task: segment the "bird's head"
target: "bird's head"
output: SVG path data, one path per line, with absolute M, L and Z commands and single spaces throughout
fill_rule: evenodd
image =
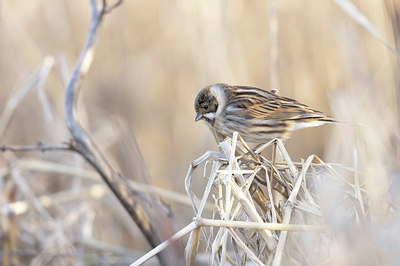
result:
M 208 86 L 202 89 L 198 94 L 195 100 L 195 108 L 196 114 L 195 121 L 198 121 L 202 119 L 211 124 L 213 124 L 215 119 L 216 113 L 219 105 L 217 97 L 215 94 L 215 90 L 212 88 L 213 84 L 212 86 Z

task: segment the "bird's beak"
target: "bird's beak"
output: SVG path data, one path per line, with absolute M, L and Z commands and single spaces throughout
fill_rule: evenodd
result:
M 198 120 L 202 119 L 203 115 L 199 113 L 196 113 L 195 120 L 195 122 L 200 121 Z

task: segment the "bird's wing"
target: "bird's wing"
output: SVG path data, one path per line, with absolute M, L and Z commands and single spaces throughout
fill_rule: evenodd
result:
M 261 120 L 295 121 L 320 120 L 326 122 L 334 122 L 334 119 L 326 116 L 322 113 L 292 99 L 278 96 L 275 93 L 256 88 L 250 87 L 236 86 L 231 88 L 233 93 L 229 102 L 230 107 L 250 119 L 253 118 Z

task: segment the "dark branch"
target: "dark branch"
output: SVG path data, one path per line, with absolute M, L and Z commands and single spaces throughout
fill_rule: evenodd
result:
M 97 0 L 91 0 L 92 10 L 92 18 L 86 40 L 78 59 L 71 78 L 67 87 L 65 105 L 65 118 L 66 124 L 73 138 L 75 150 L 84 157 L 89 164 L 96 170 L 118 199 L 141 230 L 152 247 L 156 246 L 171 235 L 172 235 L 174 230 L 171 222 L 160 209 L 148 205 L 146 202 L 135 196 L 134 190 L 130 186 L 126 179 L 118 174 L 112 167 L 98 148 L 81 126 L 78 121 L 76 110 L 77 99 L 80 86 L 80 82 L 87 72 L 93 59 L 95 38 L 101 22 L 105 14 L 106 14 L 123 2 L 119 0 L 113 5 L 107 6 L 107 0 L 102 0 L 100 8 Z M 184 264 L 183 259 L 183 251 L 177 244 L 174 247 L 160 254 L 159 258 L 162 265 L 179 265 Z M 160 223 L 161 219 L 164 222 Z

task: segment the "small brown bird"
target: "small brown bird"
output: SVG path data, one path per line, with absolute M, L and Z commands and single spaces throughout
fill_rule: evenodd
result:
M 287 139 L 293 131 L 304 128 L 309 127 L 319 126 L 323 124 L 337 122 L 333 118 L 326 116 L 322 112 L 312 109 L 306 105 L 289 98 L 278 96 L 274 90 L 270 91 L 248 86 L 232 86 L 221 83 L 211 85 L 207 86 L 200 91 L 195 100 L 195 108 L 196 114 L 195 121 L 204 120 L 212 131 L 218 143 L 228 136 L 232 138 L 233 132 L 237 131 L 244 139 L 245 141 L 257 143 L 264 143 L 275 138 L 279 138 L 283 140 Z

